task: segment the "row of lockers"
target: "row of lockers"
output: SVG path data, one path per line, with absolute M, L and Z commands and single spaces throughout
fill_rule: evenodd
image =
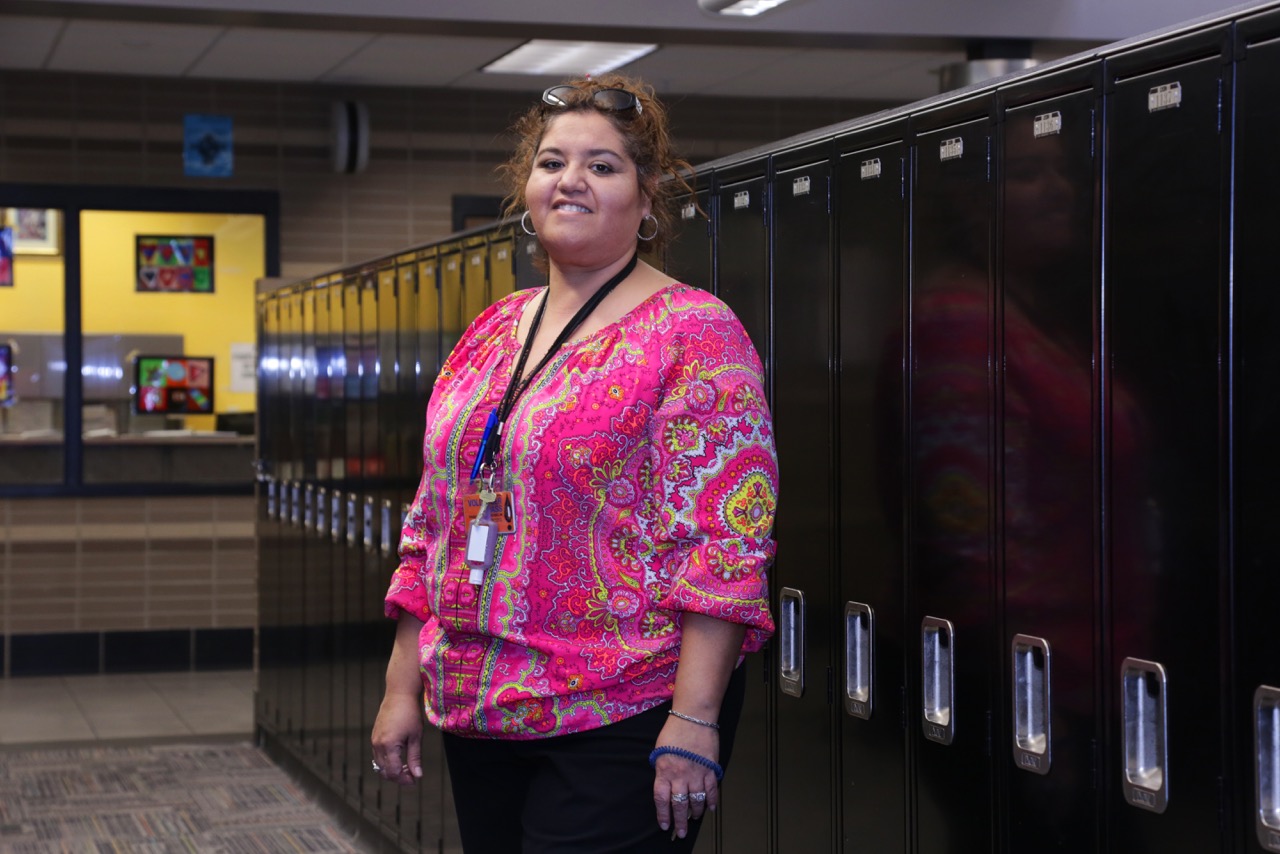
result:
M 1280 16 L 1267 5 L 709 164 L 665 266 L 677 278 L 714 289 L 740 316 L 766 364 L 783 481 L 772 584 L 780 632 L 761 655 L 751 656 L 748 701 L 718 818 L 699 846 L 703 852 L 1280 851 L 1280 651 L 1271 617 L 1280 587 L 1269 523 L 1280 507 L 1277 291 L 1272 273 L 1280 168 L 1270 149 L 1280 127 Z M 445 309 L 445 273 L 421 266 L 386 309 L 375 264 L 263 301 L 263 688 L 258 718 L 266 731 L 414 851 L 451 841 L 446 787 L 404 795 L 366 781 L 367 725 L 377 707 L 388 635 L 378 619 L 398 515 L 416 480 L 415 446 L 433 366 L 468 312 Z M 538 279 L 489 256 L 486 299 Z M 387 281 L 440 257 L 447 247 L 431 247 L 382 265 Z M 523 264 L 524 248 L 503 228 L 473 238 L 474 248 L 504 245 Z M 367 309 L 336 318 L 337 282 Z M 340 343 L 346 360 L 325 379 L 325 349 Z

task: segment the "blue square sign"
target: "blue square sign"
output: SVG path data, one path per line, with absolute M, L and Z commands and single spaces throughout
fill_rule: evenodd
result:
M 186 114 L 184 118 L 184 174 L 191 177 L 231 177 L 233 172 L 232 119 L 228 116 Z

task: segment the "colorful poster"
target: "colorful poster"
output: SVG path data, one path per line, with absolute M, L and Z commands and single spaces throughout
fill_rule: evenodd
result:
M 14 283 L 13 278 L 13 231 L 11 227 L 2 227 L 0 231 L 0 287 L 12 287 Z
M 136 240 L 136 262 L 137 272 L 135 290 L 142 292 L 175 292 L 214 293 L 214 238 L 210 236 L 179 236 L 137 235 Z

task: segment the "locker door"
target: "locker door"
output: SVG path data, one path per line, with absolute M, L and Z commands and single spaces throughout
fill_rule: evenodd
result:
M 282 631 L 281 642 L 282 667 L 281 728 L 283 745 L 296 756 L 301 756 L 304 655 L 303 639 L 305 572 L 305 538 L 303 526 L 305 501 L 307 436 L 306 421 L 308 402 L 304 368 L 305 354 L 303 345 L 304 327 L 302 290 L 295 288 L 289 291 L 284 300 L 284 323 L 288 359 L 285 379 L 290 425 L 288 451 L 290 461 L 289 514 L 285 529 L 285 548 L 280 605 Z
M 835 685 L 840 706 L 842 851 L 904 852 L 907 844 L 907 744 L 904 706 L 908 673 L 905 664 L 903 515 L 905 378 L 905 204 L 904 195 L 905 145 L 901 140 L 864 148 L 851 139 L 840 148 L 854 148 L 840 158 L 837 181 L 839 258 L 838 375 L 839 593 L 836 612 L 845 655 L 837 657 Z
M 1005 850 L 1016 852 L 1100 850 L 1101 840 L 1093 776 L 1099 729 L 1099 705 L 1098 567 L 1095 355 L 1095 215 L 1093 147 L 1097 94 L 1091 89 L 1006 110 L 999 149 L 1001 316 L 998 363 L 1001 367 L 1001 425 L 1004 631 L 1001 642 L 1004 707 L 994 757 L 1008 768 L 1004 812 Z
M 259 627 L 258 634 L 260 679 L 256 695 L 255 723 L 271 734 L 278 732 L 280 691 L 280 615 L 282 536 L 280 509 L 283 501 L 284 480 L 283 441 L 288 422 L 280 389 L 280 369 L 282 350 L 279 314 L 281 301 L 277 293 L 260 299 L 259 390 L 260 410 L 259 451 L 264 479 L 259 500 L 258 531 L 259 565 Z
M 992 735 L 994 649 L 993 632 L 995 584 L 992 549 L 992 273 L 990 267 L 993 196 L 988 170 L 989 120 L 985 117 L 918 134 L 915 144 L 912 209 L 909 473 L 910 593 L 908 628 L 913 648 L 910 728 L 917 740 L 914 755 L 917 850 L 923 854 L 954 850 L 983 851 L 991 849 L 994 788 L 988 745 Z M 968 114 L 984 109 L 979 103 Z
M 346 514 L 348 437 L 346 330 L 346 304 L 345 281 L 342 276 L 331 276 L 327 288 L 329 303 L 329 327 L 327 348 L 329 364 L 330 424 L 331 431 L 327 518 L 331 605 L 328 637 L 332 654 L 330 669 L 330 779 L 332 787 L 340 794 L 345 791 L 347 767 L 346 753 L 347 637 L 347 575 Z
M 1227 604 L 1220 585 L 1223 497 L 1220 491 L 1220 347 L 1218 330 L 1225 252 L 1222 235 L 1226 141 L 1220 125 L 1224 67 L 1219 55 L 1180 63 L 1137 55 L 1107 63 L 1106 125 L 1104 302 L 1106 383 L 1105 488 L 1111 504 L 1106 524 L 1110 603 L 1111 746 L 1105 762 L 1112 850 L 1214 852 L 1222 849 L 1219 817 L 1222 780 L 1223 678 L 1218 662 Z
M 320 306 L 323 290 L 308 282 L 303 293 L 303 358 L 300 366 L 303 376 L 304 402 L 304 470 L 305 476 L 303 525 L 300 532 L 303 585 L 296 591 L 302 603 L 301 628 L 302 695 L 300 699 L 300 728 L 302 739 L 302 758 L 312 770 L 320 767 L 321 733 L 327 722 L 328 654 L 321 632 L 328 620 L 328 552 L 316 535 L 316 526 L 321 469 L 327 469 L 327 448 L 322 448 L 322 410 L 327 407 L 327 400 L 321 399 L 322 385 L 319 379 L 318 355 L 325 332 L 321 327 Z
M 461 246 L 457 244 L 441 246 L 439 255 L 440 309 L 441 351 L 443 359 L 447 358 L 472 318 L 464 316 L 463 287 L 463 262 Z
M 525 234 L 522 230 L 517 232 L 515 253 L 516 277 L 515 288 L 523 289 L 547 285 L 547 274 L 537 268 L 534 262 L 535 256 L 539 245 L 535 237 Z
M 488 251 L 481 238 L 473 238 L 464 251 L 463 292 L 463 330 L 490 304 L 490 298 L 487 263 Z
M 369 751 L 362 720 L 363 691 L 360 629 L 363 618 L 362 578 L 363 574 L 363 431 L 364 407 L 362 332 L 362 286 L 359 276 L 351 275 L 344 282 L 344 314 L 343 347 L 346 366 L 344 407 L 346 428 L 346 476 L 343 486 L 346 492 L 343 503 L 345 542 L 343 553 L 343 602 L 342 649 L 344 697 L 343 718 L 344 770 L 344 791 L 348 803 L 358 810 L 362 809 L 363 786 L 369 764 Z
M 420 253 L 418 264 L 415 330 L 417 335 L 417 351 L 415 373 L 415 386 L 416 402 L 413 427 L 416 436 L 414 450 L 414 480 L 420 477 L 422 468 L 422 441 L 425 425 L 423 420 L 433 384 L 445 355 L 441 351 L 441 337 L 442 331 L 439 265 L 437 255 L 432 251 Z
M 374 297 L 374 309 L 371 313 L 367 304 L 361 308 L 364 322 L 365 366 L 373 378 L 367 384 L 365 488 L 366 506 L 372 501 L 372 528 L 364 553 L 364 592 L 363 721 L 366 749 L 385 686 L 385 672 L 394 639 L 395 626 L 384 617 L 383 602 L 393 568 L 393 539 L 398 539 L 400 447 L 398 432 L 397 390 L 398 386 L 399 277 L 396 266 L 390 262 L 377 269 L 375 290 L 366 286 L 364 298 Z M 369 784 L 375 791 L 371 804 L 381 824 L 393 838 L 400 838 L 400 787 L 369 773 Z
M 1235 238 L 1233 391 L 1234 563 L 1235 618 L 1233 710 L 1229 730 L 1233 736 L 1236 806 L 1233 817 L 1235 850 L 1246 852 L 1280 852 L 1280 818 L 1275 789 L 1280 732 L 1274 724 L 1280 688 L 1280 656 L 1275 634 L 1274 602 L 1280 601 L 1280 575 L 1275 570 L 1278 554 L 1272 526 L 1280 514 L 1274 482 L 1280 463 L 1276 436 L 1280 434 L 1280 400 L 1275 393 L 1276 376 L 1280 376 L 1280 350 L 1275 341 L 1275 318 L 1280 316 L 1280 296 L 1274 286 L 1274 239 L 1280 228 L 1275 199 L 1280 189 L 1280 166 L 1274 156 L 1274 141 L 1280 133 L 1280 42 L 1274 41 L 1280 22 L 1274 14 L 1252 21 L 1243 61 L 1237 65 Z
M 836 516 L 834 411 L 830 367 L 833 362 L 834 286 L 831 260 L 830 163 L 824 160 L 785 170 L 775 164 L 771 211 L 774 307 L 774 416 L 780 468 L 801 484 L 779 508 L 775 532 L 780 551 L 771 582 L 780 597 L 776 642 L 783 662 L 775 705 L 778 850 L 829 851 L 834 849 L 839 817 L 832 812 L 834 770 L 840 752 L 836 749 L 831 683 L 835 650 L 834 537 Z
M 514 236 L 507 231 L 491 235 L 488 251 L 488 262 L 490 285 L 490 302 L 496 302 L 514 291 L 516 271 L 515 264 L 515 245 Z
M 747 681 L 744 705 L 729 772 L 725 778 L 718 826 L 720 852 L 755 852 L 771 850 L 773 805 L 771 796 L 773 677 L 769 644 L 762 653 L 746 657 Z M 719 274 L 717 294 L 730 306 L 743 323 L 765 366 L 767 393 L 771 368 L 768 319 L 767 236 L 764 217 L 764 164 L 756 164 L 757 177 L 728 184 L 720 189 L 720 218 L 716 251 Z
M 666 273 L 682 282 L 703 288 L 709 288 L 712 279 L 711 258 L 711 222 L 709 218 L 710 194 L 704 188 L 693 197 L 685 197 L 677 202 L 678 217 L 677 234 L 667 245 Z
M 308 629 L 307 726 L 316 773 L 325 780 L 332 774 L 333 752 L 332 698 L 335 689 L 334 676 L 333 610 L 335 606 L 333 552 L 330 540 L 333 445 L 334 439 L 333 315 L 330 310 L 331 289 L 326 278 L 314 284 L 315 334 L 315 417 L 317 473 L 312 526 L 309 535 Z

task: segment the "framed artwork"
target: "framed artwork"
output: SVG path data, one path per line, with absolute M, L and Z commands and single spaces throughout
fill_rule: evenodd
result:
M 7 208 L 6 213 L 7 221 L 13 230 L 12 249 L 14 254 L 60 255 L 60 211 L 56 209 L 32 208 Z
M 214 238 L 210 236 L 136 235 L 135 242 L 136 275 L 134 288 L 138 292 L 214 293 Z

